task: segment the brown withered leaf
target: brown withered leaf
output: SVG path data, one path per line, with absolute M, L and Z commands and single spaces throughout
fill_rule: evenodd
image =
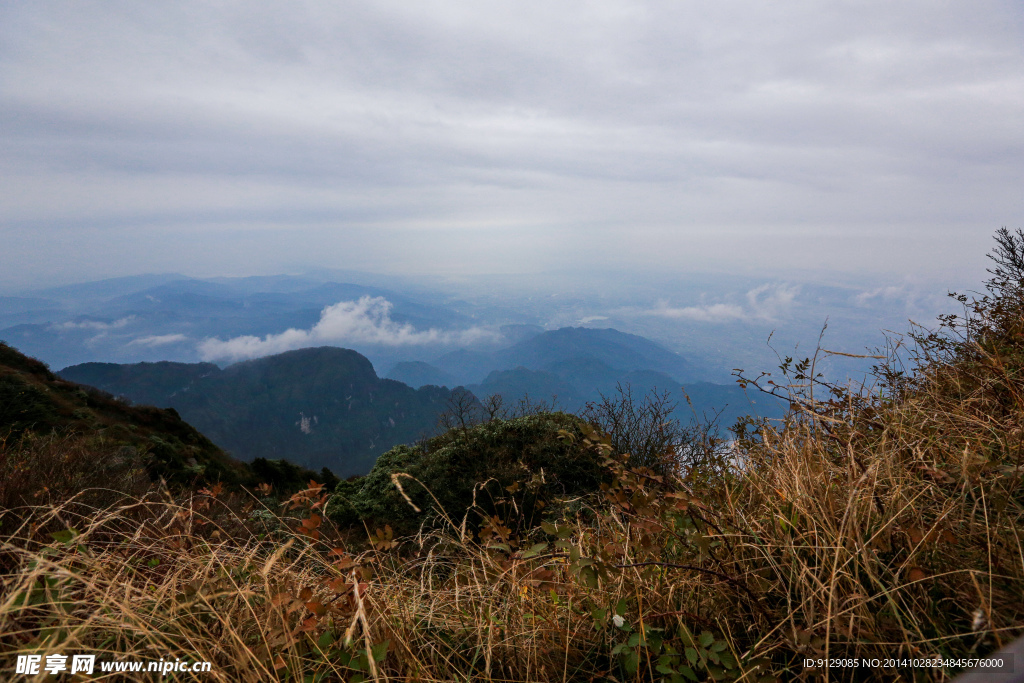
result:
M 317 629 L 318 620 L 316 616 L 312 616 L 307 618 L 297 625 L 294 631 L 296 633 L 307 633 L 312 632 Z
M 928 577 L 928 575 L 926 571 L 919 567 L 912 567 L 908 572 L 907 576 L 909 581 L 913 582 L 920 581 Z
M 539 568 L 530 573 L 527 579 L 527 583 L 531 586 L 543 590 L 553 587 L 553 580 L 555 575 L 553 571 L 547 569 Z
M 349 583 L 347 579 L 342 577 L 335 577 L 327 580 L 326 584 L 331 590 L 337 594 L 343 593 L 348 590 Z

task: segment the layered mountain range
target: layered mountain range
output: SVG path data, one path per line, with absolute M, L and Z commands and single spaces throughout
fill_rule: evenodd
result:
M 17 297 L 0 297 L 0 337 L 56 367 L 67 366 L 60 376 L 142 404 L 173 409 L 219 446 L 242 460 L 283 458 L 314 469 L 325 466 L 343 475 L 367 472 L 380 452 L 436 433 L 439 415 L 448 408 L 455 389 L 463 387 L 480 399 L 497 394 L 511 407 L 524 400 L 574 412 L 623 390 L 638 396 L 667 393 L 678 406 L 676 418 L 730 425 L 741 415 L 778 416 L 783 408 L 764 396 L 749 397 L 735 384 L 727 383 L 728 373 L 697 356 L 683 356 L 639 335 L 591 326 L 601 316 L 584 316 L 585 308 L 567 318 L 539 318 L 537 306 L 519 311 L 494 302 L 484 305 L 413 287 L 403 294 L 380 286 L 394 281 L 357 284 L 333 281 L 338 272 L 318 275 L 196 279 L 175 275 L 145 275 L 26 292 Z M 551 329 L 555 319 L 591 324 Z M 572 309 L 583 304 L 571 301 L 558 304 Z
M 606 395 L 614 398 L 620 386 L 639 396 L 651 391 L 668 392 L 680 406 L 679 419 L 715 420 L 726 427 L 740 415 L 776 416 L 781 406 L 751 401 L 739 387 L 690 381 L 684 391 L 679 378 L 693 373 L 686 360 L 646 339 L 609 329 L 566 328 L 524 336 L 517 344 L 489 353 L 462 350 L 441 356 L 435 365 L 421 362 L 396 364 L 387 379 L 379 377 L 368 359 L 353 350 L 331 347 L 306 348 L 222 367 L 209 363 L 148 362 L 130 364 L 86 363 L 64 368 L 59 376 L 140 403 L 172 408 L 220 447 L 242 459 L 283 459 L 314 469 L 326 466 L 341 476 L 366 473 L 379 455 L 397 444 L 417 442 L 436 433 L 439 416 L 451 407 L 454 390 L 464 385 L 477 398 L 500 394 L 509 405 L 524 399 L 552 404 L 555 408 L 575 412 Z
M 677 417 L 684 422 L 693 419 L 702 422 L 712 420 L 725 427 L 732 425 L 738 417 L 752 414 L 767 417 L 779 417 L 783 407 L 775 400 L 763 395 L 749 395 L 737 385 L 725 385 L 699 381 L 703 373 L 681 356 L 645 338 L 611 329 L 563 328 L 551 331 L 537 331 L 509 347 L 489 352 L 461 350 L 443 355 L 432 364 L 420 361 L 396 363 L 386 375 L 415 387 L 430 385 L 452 387 L 462 384 L 480 398 L 498 393 L 508 402 L 528 398 L 535 402 L 543 401 L 570 412 L 576 412 L 604 397 L 616 398 L 620 391 L 631 391 L 634 396 L 667 393 L 679 407 Z

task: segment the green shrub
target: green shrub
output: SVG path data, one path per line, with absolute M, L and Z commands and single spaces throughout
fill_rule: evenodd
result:
M 373 525 L 389 524 L 398 530 L 411 531 L 424 522 L 434 526 L 446 516 L 458 524 L 474 504 L 477 513 L 470 516 L 471 523 L 485 516 L 509 517 L 504 511 L 519 510 L 516 519 L 533 526 L 541 521 L 539 513 L 555 496 L 584 494 L 597 490 L 606 473 L 594 453 L 570 439 L 560 438 L 566 431 L 577 437 L 589 431 L 581 419 L 564 413 L 543 413 L 507 419 L 497 419 L 470 427 L 453 429 L 416 446 L 398 446 L 381 455 L 369 474 L 338 489 L 328 505 L 328 515 L 339 525 L 350 525 L 359 518 Z M 398 490 L 393 475 L 409 475 L 396 478 L 403 491 Z

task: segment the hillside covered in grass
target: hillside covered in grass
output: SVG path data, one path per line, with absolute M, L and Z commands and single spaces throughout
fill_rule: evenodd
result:
M 963 659 L 989 654 L 1024 633 L 1024 233 L 1003 231 L 998 236 L 986 295 L 960 299 L 966 313 L 886 345 L 870 384 L 854 388 L 828 384 L 814 371 L 820 358 L 786 359 L 777 372 L 739 377 L 743 383 L 786 398 L 792 409 L 783 420 L 741 423 L 731 441 L 697 430 L 664 438 L 662 419 L 643 420 L 644 403 L 638 419 L 610 421 L 543 412 L 459 423 L 439 439 L 393 451 L 365 481 L 347 482 L 330 495 L 317 483 L 289 497 L 266 485 L 256 490 L 209 489 L 128 497 L 103 507 L 58 501 L 3 510 L 16 523 L 0 544 L 0 651 L 9 659 L 22 653 L 97 652 L 112 660 L 162 657 L 213 661 L 209 680 L 625 681 L 788 680 L 828 675 L 830 680 L 947 680 L 963 668 Z M 825 667 L 830 660 L 938 659 L 936 666 Z
M 89 486 L 124 487 L 126 482 L 113 475 L 115 471 L 129 478 L 144 470 L 149 479 L 164 478 L 171 481 L 188 482 L 207 477 L 212 481 L 238 481 L 246 467 L 232 459 L 173 411 L 144 406 L 132 406 L 104 392 L 61 379 L 41 363 L 0 342 L 0 447 L 4 455 L 0 472 L 0 486 L 8 494 L 0 497 L 0 501 L 9 505 L 22 477 L 34 479 L 33 486 L 42 490 L 51 480 L 54 484 L 71 462 L 42 464 L 44 453 L 57 443 L 70 452 L 85 449 L 80 457 L 88 464 L 77 473 L 85 479 L 62 489 L 61 495 L 72 495 Z

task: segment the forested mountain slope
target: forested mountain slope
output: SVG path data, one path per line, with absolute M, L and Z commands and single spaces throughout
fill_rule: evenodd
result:
M 143 363 L 125 365 L 86 363 L 63 369 L 60 376 L 136 401 L 174 408 L 183 418 L 236 457 L 248 460 L 259 457 L 287 460 L 306 467 L 327 467 L 342 476 L 367 472 L 379 454 L 397 444 L 413 442 L 434 432 L 438 415 L 446 408 L 451 391 L 437 387 L 411 388 L 399 382 L 378 377 L 369 361 L 355 351 L 330 346 L 297 350 L 229 366 L 223 370 L 211 364 Z

